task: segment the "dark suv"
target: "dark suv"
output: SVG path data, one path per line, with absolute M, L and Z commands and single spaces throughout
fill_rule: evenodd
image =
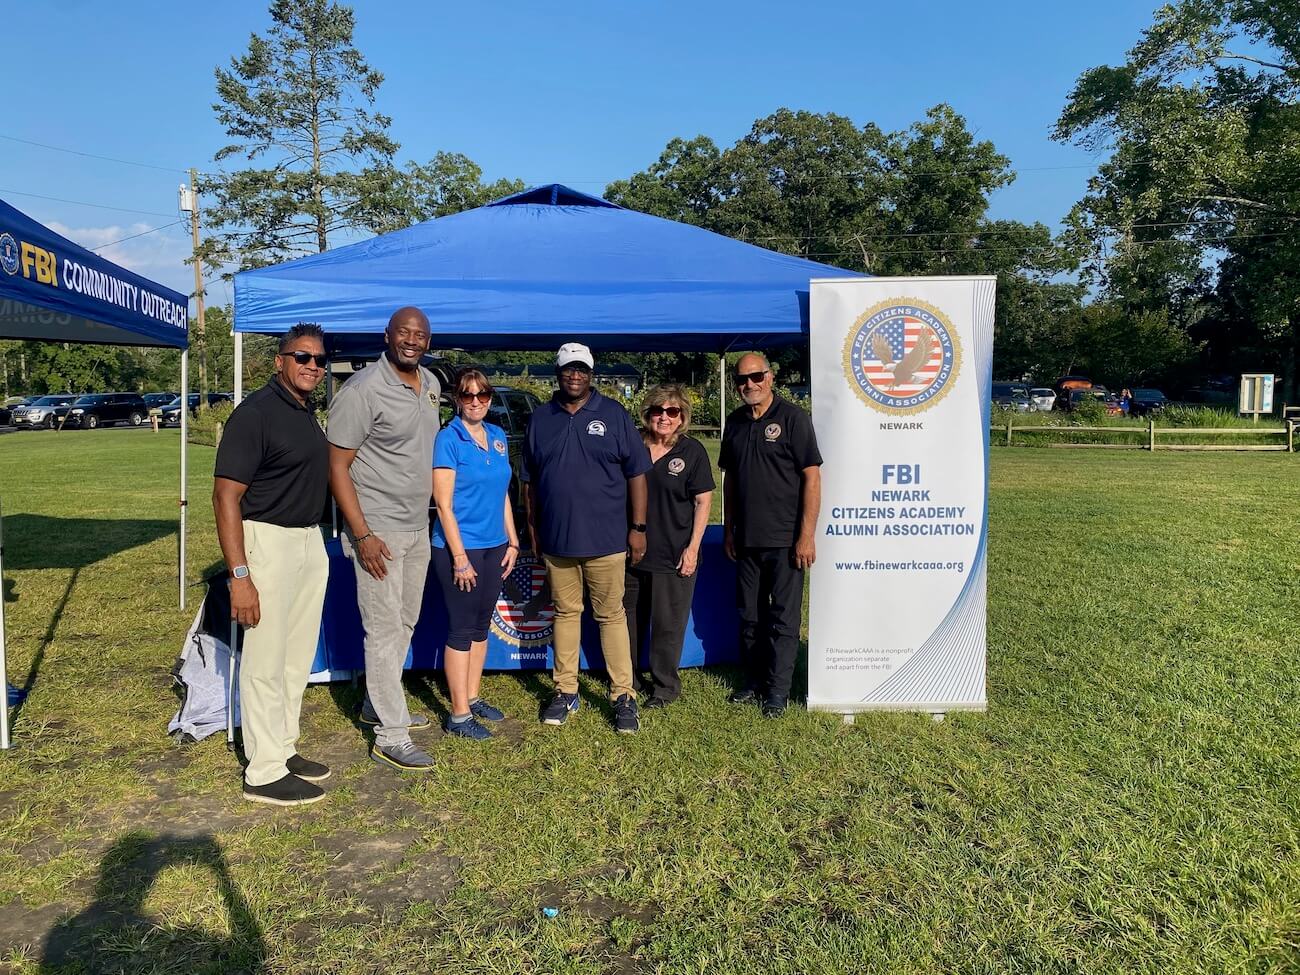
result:
M 102 393 L 84 395 L 73 403 L 64 426 L 91 429 L 116 423 L 125 423 L 139 427 L 148 416 L 149 410 L 142 396 L 136 393 Z

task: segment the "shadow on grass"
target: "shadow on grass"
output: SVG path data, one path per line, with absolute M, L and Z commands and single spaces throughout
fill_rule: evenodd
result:
M 73 570 L 57 603 L 37 650 L 33 656 L 25 681 L 18 689 L 19 694 L 11 715 L 11 730 L 17 726 L 28 696 L 34 686 L 48 648 L 54 640 L 58 627 L 79 577 L 81 570 L 79 566 Z
M 138 832 L 126 834 L 111 847 L 102 859 L 93 903 L 79 914 L 61 921 L 49 934 L 44 945 L 42 971 L 51 972 L 67 969 L 89 971 L 146 971 L 200 973 L 257 973 L 265 971 L 266 947 L 263 933 L 254 912 L 234 882 L 219 844 L 211 834 L 194 837 L 158 836 Z M 170 925 L 145 912 L 144 905 L 158 876 L 169 867 L 200 867 L 212 875 L 228 919 L 229 935 L 195 924 Z
M 116 554 L 177 533 L 177 522 L 173 520 L 149 519 L 106 519 L 50 516 L 23 513 L 6 516 L 4 520 L 5 569 L 16 570 L 62 568 L 80 569 Z

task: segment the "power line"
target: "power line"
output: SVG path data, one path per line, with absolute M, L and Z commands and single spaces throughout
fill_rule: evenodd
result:
M 54 151 L 126 165 L 162 171 L 170 173 L 183 172 L 183 167 L 167 167 L 115 157 L 47 144 L 4 134 L 0 134 L 0 139 Z
M 172 223 L 151 228 L 144 231 L 103 244 L 93 248 L 87 248 L 93 252 L 96 252 L 121 243 L 176 226 L 185 222 L 183 219 L 178 219 Z
M 113 211 L 163 217 L 175 217 L 175 213 L 167 213 L 127 208 L 75 200 L 0 188 L 0 194 L 29 197 L 39 199 Z

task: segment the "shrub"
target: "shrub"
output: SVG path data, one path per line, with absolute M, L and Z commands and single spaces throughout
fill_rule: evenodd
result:
M 235 404 L 231 402 L 221 402 L 201 411 L 197 417 L 191 417 L 188 429 L 189 433 L 188 439 L 192 443 L 213 446 L 217 446 L 216 433 L 217 424 L 225 424 L 229 419 L 235 408 Z

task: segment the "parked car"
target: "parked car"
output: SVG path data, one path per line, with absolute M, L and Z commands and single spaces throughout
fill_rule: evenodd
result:
M 174 392 L 155 392 L 143 394 L 143 398 L 151 412 L 156 409 L 160 410 L 165 407 L 178 398 L 178 394 Z
M 180 396 L 175 396 L 161 411 L 161 421 L 162 425 L 176 424 L 180 422 L 179 414 Z M 223 393 L 208 393 L 208 407 L 224 402 L 233 402 L 233 394 Z M 191 416 L 197 416 L 200 399 L 200 393 L 189 393 L 187 399 Z
M 1056 394 L 1052 389 L 1043 387 L 1029 389 L 1029 393 L 1031 408 L 1036 411 L 1052 411 L 1056 400 Z
M 1162 412 L 1168 402 L 1161 390 L 1139 388 L 1132 390 L 1129 411 L 1129 416 L 1146 416 L 1157 415 Z
M 68 411 L 77 397 L 72 395 L 57 394 L 38 397 L 27 405 L 13 408 L 11 418 L 12 425 L 16 428 L 35 428 L 42 427 L 52 429 L 56 427 L 61 419 L 67 416 Z
M 148 409 L 139 393 L 108 393 L 88 394 L 77 399 L 70 408 L 65 423 L 66 427 L 93 429 L 101 426 L 123 423 L 139 427 L 148 415 Z
M 1014 409 L 1018 412 L 1028 412 L 1031 408 L 1029 389 L 1024 383 L 993 383 L 991 397 L 994 405 L 1005 408 Z
M 1069 397 L 1072 390 L 1085 390 L 1093 387 L 1092 381 L 1085 377 L 1073 375 L 1059 377 L 1053 387 L 1056 394 L 1055 408 L 1066 410 L 1070 409 Z
M 1215 387 L 1196 387 L 1185 391 L 1182 397 L 1183 402 L 1194 405 L 1233 406 L 1237 405 L 1237 394 L 1232 390 Z
M 1096 400 L 1101 402 L 1106 406 L 1107 414 L 1111 413 L 1111 405 L 1113 401 L 1115 414 L 1120 412 L 1118 401 L 1110 397 L 1104 388 L 1077 388 L 1068 390 L 1068 395 L 1064 397 L 1063 401 L 1058 401 L 1064 410 L 1071 412 L 1078 408 L 1081 403 L 1088 400 Z

